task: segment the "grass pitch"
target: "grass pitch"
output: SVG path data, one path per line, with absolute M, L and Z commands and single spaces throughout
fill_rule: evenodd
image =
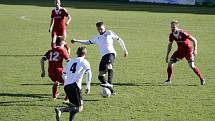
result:
M 91 63 L 93 74 L 93 78 L 90 96 L 84 96 L 84 110 L 76 115 L 76 121 L 179 121 L 211 121 L 215 119 L 214 111 L 215 109 L 215 83 L 214 79 L 215 75 L 215 60 L 214 56 L 215 48 L 215 37 L 214 33 L 215 29 L 215 8 L 167 5 L 136 4 L 105 2 L 75 2 L 61 1 L 72 16 L 72 21 L 68 28 L 68 40 L 72 38 L 83 39 L 91 39 L 96 33 L 95 24 L 98 20 L 102 20 L 106 23 L 107 27 L 115 32 L 124 39 L 129 51 L 129 57 L 126 59 L 122 57 L 122 51 L 118 44 L 116 47 L 118 53 L 114 69 L 115 73 L 113 83 L 118 94 L 109 98 L 104 98 L 99 94 L 101 89 L 97 78 L 99 58 L 97 47 L 93 45 L 88 46 L 88 59 Z M 52 101 L 51 94 L 51 89 L 52 83 L 48 77 L 44 79 L 40 79 L 40 68 L 39 61 L 41 57 L 50 47 L 51 36 L 48 32 L 50 16 L 53 5 L 52 1 L 44 1 L 40 0 L 36 2 L 24 0 L 20 1 L 10 0 L 6 1 L 0 0 L 0 35 L 1 39 L 0 50 L 0 75 L 1 79 L 0 88 L 0 121 L 51 121 L 55 120 L 55 115 L 54 108 L 57 106 L 63 106 L 63 89 L 61 85 L 61 97 L 56 101 Z M 169 23 L 172 19 L 176 19 L 180 21 L 180 26 L 190 32 L 198 41 L 198 55 L 195 62 L 207 80 L 205 87 L 200 86 L 198 78 L 194 74 L 188 66 L 186 61 L 181 61 L 175 65 L 172 85 L 167 86 L 162 83 L 166 78 L 166 65 L 165 60 L 166 50 L 170 28 Z M 75 57 L 75 51 L 80 44 L 70 45 L 72 49 L 72 57 Z M 62 115 L 62 121 L 67 121 L 70 114 L 66 113 Z M 176 49 L 175 45 L 173 51 Z

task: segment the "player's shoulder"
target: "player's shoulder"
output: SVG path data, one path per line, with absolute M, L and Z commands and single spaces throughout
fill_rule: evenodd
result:
M 183 29 L 180 29 L 180 33 L 185 35 L 188 36 L 190 35 L 188 31 Z
M 111 30 L 107 30 L 106 33 L 109 34 L 113 34 L 115 33 Z
M 66 8 L 62 7 L 61 8 L 60 10 L 67 12 L 68 12 Z
M 82 57 L 80 58 L 82 63 L 84 64 L 82 65 L 89 66 L 90 66 L 90 64 L 88 60 Z

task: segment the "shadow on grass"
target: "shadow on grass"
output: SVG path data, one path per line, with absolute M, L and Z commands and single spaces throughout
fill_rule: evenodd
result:
M 120 2 L 116 2 L 107 0 L 99 1 L 91 0 L 90 2 L 89 0 L 87 1 L 81 0 L 83 1 L 74 0 L 68 1 L 70 0 L 66 0 L 62 2 L 62 6 L 67 7 L 81 9 L 100 9 L 116 11 L 144 11 L 148 12 L 165 13 L 183 13 L 202 14 L 209 14 L 214 15 L 215 13 L 215 8 L 213 7 L 200 7 L 192 6 L 176 5 L 156 4 L 142 3 L 138 3 Z M 19 0 L 21 1 L 13 0 L 0 0 L 0 4 L 11 5 L 28 5 L 46 7 L 54 7 L 54 3 L 53 0 Z
M 27 94 L 13 93 L 0 93 L 0 96 L 4 96 L 15 97 L 25 97 L 38 98 L 47 98 L 51 96 L 50 94 Z
M 24 83 L 26 84 L 20 84 L 23 86 L 41 86 L 45 85 L 43 86 L 48 85 L 53 85 L 53 83 L 43 83 L 45 84 L 37 83 L 30 83 L 32 84 L 28 83 Z
M 33 55 L 10 55 L 4 54 L 6 55 L 2 54 L 1 53 L 0 57 L 34 57 L 38 56 L 42 57 L 44 55 L 35 55 L 37 54 Z

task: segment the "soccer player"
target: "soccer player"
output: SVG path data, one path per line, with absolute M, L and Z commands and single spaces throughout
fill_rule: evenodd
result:
M 56 99 L 58 96 L 59 95 L 58 88 L 59 83 L 64 83 L 64 80 L 62 79 L 63 67 L 62 62 L 63 64 L 63 59 L 66 59 L 64 60 L 69 61 L 70 58 L 68 54 L 64 48 L 63 49 L 64 43 L 63 38 L 58 36 L 56 40 L 56 48 L 53 48 L 47 52 L 45 54 L 41 59 L 41 68 L 42 74 L 41 72 L 41 77 L 45 77 L 45 72 L 44 63 L 47 59 L 49 63 L 48 70 L 48 75 L 50 79 L 54 82 L 52 89 L 53 99 Z M 66 96 L 65 99 L 66 101 Z
M 83 102 L 81 89 L 82 87 L 82 79 L 84 74 L 86 74 L 86 94 L 89 94 L 90 92 L 90 86 L 92 75 L 89 62 L 85 59 L 85 57 L 87 53 L 86 47 L 84 46 L 82 46 L 78 48 L 76 54 L 77 52 L 77 58 L 70 60 L 67 64 L 65 68 L 63 73 L 63 77 L 65 82 L 64 85 L 64 89 L 69 99 L 69 103 L 70 102 L 68 107 L 57 108 L 55 109 L 57 121 L 59 121 L 60 117 L 63 112 L 70 112 L 70 117 L 69 121 L 74 121 L 75 114 L 82 111 L 83 107 Z
M 187 32 L 183 30 L 178 28 L 179 26 L 179 25 L 178 21 L 175 20 L 171 22 L 171 32 L 169 36 L 169 42 L 167 50 L 166 61 L 167 64 L 168 62 L 167 74 L 168 72 L 168 79 L 164 82 L 167 83 L 171 83 L 172 77 L 173 68 L 173 64 L 180 60 L 181 59 L 186 58 L 190 67 L 195 73 L 199 78 L 200 80 L 200 84 L 203 85 L 205 84 L 205 80 L 202 75 L 200 71 L 196 65 L 195 67 L 194 60 L 194 56 L 198 55 L 197 54 L 197 40 Z M 173 40 L 174 41 L 177 43 L 178 48 L 171 57 L 169 62 L 169 53 L 171 52 Z M 190 42 L 190 40 L 193 44 L 193 47 Z
M 96 44 L 98 47 L 100 51 L 101 59 L 99 67 L 99 71 L 98 78 L 102 84 L 101 85 L 101 86 L 106 87 L 110 89 L 112 94 L 116 94 L 112 87 L 113 87 L 112 83 L 113 75 L 113 64 L 116 56 L 116 52 L 113 45 L 115 43 L 113 42 L 118 42 L 121 46 L 124 52 L 124 57 L 126 57 L 128 56 L 128 52 L 125 45 L 123 40 L 120 37 L 110 30 L 106 30 L 106 28 L 103 22 L 97 22 L 96 25 L 97 30 L 99 33 L 99 35 L 95 36 L 93 39 L 89 40 L 77 40 L 75 39 L 71 40 L 72 43 L 77 42 L 88 45 L 91 44 Z M 105 79 L 105 76 L 107 72 L 108 74 L 108 80 Z
M 71 17 L 65 8 L 61 7 L 61 3 L 60 0 L 55 0 L 56 8 L 52 10 L 51 17 L 49 32 L 51 32 L 52 29 L 52 41 L 51 45 L 53 49 L 54 48 L 56 47 L 56 37 L 58 36 L 62 36 L 64 41 L 65 40 L 66 40 L 66 26 L 68 26 L 71 20 Z M 70 56 L 70 48 L 67 42 L 66 42 L 65 47 L 67 50 Z M 64 19 L 67 18 L 67 21 Z

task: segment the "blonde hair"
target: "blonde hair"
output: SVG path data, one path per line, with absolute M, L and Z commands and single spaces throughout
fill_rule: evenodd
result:
M 179 24 L 180 23 L 176 20 L 172 20 L 171 23 L 172 24 L 174 24 L 178 26 Z

